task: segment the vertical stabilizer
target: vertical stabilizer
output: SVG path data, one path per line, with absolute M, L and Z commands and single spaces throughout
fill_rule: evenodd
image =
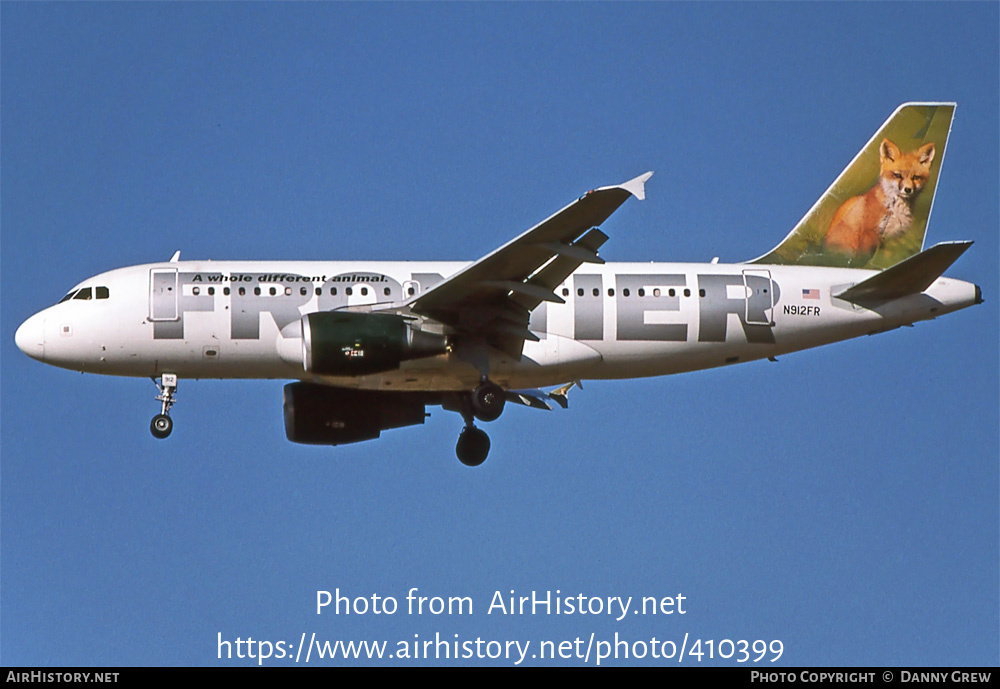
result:
M 837 266 L 871 269 L 885 269 L 921 252 L 955 107 L 955 103 L 905 103 L 895 111 L 783 241 L 770 252 L 749 263 Z

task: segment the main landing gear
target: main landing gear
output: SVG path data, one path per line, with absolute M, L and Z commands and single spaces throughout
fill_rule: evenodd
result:
M 503 412 L 506 400 L 504 391 L 499 385 L 484 379 L 472 394 L 472 409 L 475 417 L 482 421 L 489 422 L 497 419 Z
M 486 459 L 490 449 L 489 435 L 474 426 L 474 418 L 486 422 L 496 420 L 503 411 L 506 400 L 504 390 L 498 385 L 484 378 L 473 392 L 462 400 L 461 412 L 466 425 L 459 437 L 456 447 L 457 458 L 466 466 L 480 466 Z
M 159 384 L 153 379 L 161 393 L 155 399 L 162 402 L 161 413 L 153 417 L 150 424 L 150 432 L 156 439 L 163 439 L 169 436 L 172 430 L 173 424 L 168 412 L 175 402 L 175 394 L 177 387 L 177 375 L 164 373 Z
M 460 435 L 456 447 L 456 453 L 459 459 L 464 465 L 472 467 L 481 465 L 487 457 L 491 444 L 488 435 L 483 431 L 468 423 Z

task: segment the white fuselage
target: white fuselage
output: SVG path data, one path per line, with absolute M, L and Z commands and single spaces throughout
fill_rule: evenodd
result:
M 479 371 L 450 353 L 404 362 L 398 370 L 351 378 L 316 378 L 303 367 L 301 316 L 345 307 L 371 309 L 402 304 L 468 265 L 455 262 L 239 262 L 191 261 L 149 264 L 113 270 L 83 281 L 72 291 L 78 294 L 32 316 L 17 330 L 17 345 L 35 359 L 74 370 L 112 375 L 156 377 L 168 371 L 182 378 L 260 378 L 312 380 L 340 386 L 382 390 L 468 390 L 479 380 Z M 505 388 L 541 387 L 573 380 L 656 376 L 764 358 L 926 320 L 977 303 L 976 286 L 942 276 L 923 292 L 867 309 L 830 296 L 874 274 L 870 271 L 836 268 L 726 264 L 609 263 L 582 267 L 554 291 L 565 303 L 543 303 L 532 312 L 529 328 L 539 339 L 526 341 L 520 361 L 496 351 L 490 358 L 490 377 Z

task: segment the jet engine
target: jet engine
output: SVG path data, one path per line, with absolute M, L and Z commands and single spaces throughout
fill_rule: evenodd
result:
M 382 430 L 421 424 L 426 417 L 424 399 L 417 393 L 393 393 L 343 389 L 296 381 L 284 387 L 284 418 L 286 435 L 289 441 L 306 444 L 337 445 L 378 438 Z
M 402 361 L 438 355 L 446 351 L 445 336 L 413 329 L 403 317 L 393 314 L 379 314 L 338 311 L 309 313 L 302 320 L 304 369 L 312 374 L 338 376 L 360 376 L 398 369 Z

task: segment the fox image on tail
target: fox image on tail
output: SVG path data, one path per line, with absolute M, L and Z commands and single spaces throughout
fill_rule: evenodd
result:
M 921 252 L 955 110 L 955 104 L 944 102 L 913 102 L 902 104 L 895 110 L 784 239 L 768 253 L 748 262 L 757 264 L 806 265 L 885 270 Z
M 861 265 L 866 264 L 886 240 L 900 236 L 910 227 L 912 220 L 912 203 L 927 181 L 935 152 L 935 143 L 928 143 L 911 152 L 903 153 L 890 139 L 884 139 L 879 147 L 880 175 L 875 185 L 867 193 L 847 199 L 836 211 L 824 239 L 825 250 L 844 254 L 852 264 Z

